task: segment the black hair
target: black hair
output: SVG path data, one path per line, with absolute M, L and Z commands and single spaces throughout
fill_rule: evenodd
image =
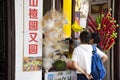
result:
M 80 37 L 81 43 L 89 43 L 89 42 L 91 38 L 91 34 L 87 31 L 83 31 L 80 33 Z
M 98 33 L 91 33 L 93 41 L 93 43 L 98 44 L 100 41 L 100 37 Z
M 91 33 L 91 37 L 92 35 L 91 39 L 93 39 L 93 43 L 98 45 L 97 46 L 101 51 L 102 49 L 100 45 L 99 45 L 101 38 L 100 40 L 100 36 L 99 33 Z

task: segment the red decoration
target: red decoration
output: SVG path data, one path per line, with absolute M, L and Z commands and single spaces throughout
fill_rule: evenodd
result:
M 93 17 L 89 15 L 88 18 L 88 26 L 93 30 L 88 29 L 91 33 L 91 31 L 94 32 L 99 33 L 101 39 L 100 44 L 100 45 L 102 49 L 102 50 L 106 52 L 110 50 L 110 48 L 114 45 L 115 41 L 116 37 L 117 39 L 117 35 L 116 28 L 120 25 L 116 24 L 116 20 L 114 20 L 114 19 L 111 15 L 111 10 L 110 8 L 106 14 L 101 13 L 96 19 L 95 21 Z

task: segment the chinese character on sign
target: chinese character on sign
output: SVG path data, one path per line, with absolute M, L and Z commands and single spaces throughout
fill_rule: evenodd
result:
M 31 9 L 30 7 L 29 12 L 29 17 L 32 19 L 38 19 L 38 10 L 36 9 Z
M 38 45 L 36 44 L 29 44 L 29 54 L 37 54 L 38 50 Z
M 29 30 L 38 30 L 38 21 L 29 21 Z
M 38 0 L 29 0 L 30 3 L 29 4 L 30 6 L 34 6 L 37 7 L 38 5 Z
M 29 46 L 28 50 L 29 54 L 37 54 L 38 52 L 38 39 L 37 41 L 38 37 L 37 36 L 38 32 L 37 34 L 38 28 L 38 0 L 29 0 L 29 8 L 30 6 L 29 11 L 28 17 L 29 15 L 29 21 L 28 25 L 29 29 L 29 37 L 30 37 L 28 41 L 29 41 L 28 47 Z M 33 19 L 34 19 L 34 20 L 33 21 Z
M 31 40 L 29 42 L 35 41 L 33 42 L 37 42 L 39 41 L 35 40 L 37 36 L 37 33 L 30 33 L 30 36 Z

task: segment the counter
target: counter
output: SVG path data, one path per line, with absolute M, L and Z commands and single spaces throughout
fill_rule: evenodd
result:
M 44 76 L 45 78 L 45 80 L 77 80 L 77 76 L 75 71 L 73 70 L 68 70 L 66 71 L 59 71 L 49 72 L 45 72 Z

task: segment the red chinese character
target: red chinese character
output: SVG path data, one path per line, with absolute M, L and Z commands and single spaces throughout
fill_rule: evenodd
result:
M 29 5 L 32 6 L 36 6 L 34 7 L 38 6 L 38 0 L 29 0 Z
M 29 44 L 29 54 L 37 54 L 38 52 L 38 45 L 36 44 Z
M 36 9 L 31 9 L 30 7 L 29 12 L 29 14 L 30 18 L 34 19 L 38 19 L 38 10 Z
M 33 42 L 37 42 L 39 41 L 35 40 L 37 36 L 37 33 L 30 33 L 30 36 L 31 40 L 29 42 L 35 41 Z
M 29 30 L 38 30 L 38 21 L 29 21 Z

